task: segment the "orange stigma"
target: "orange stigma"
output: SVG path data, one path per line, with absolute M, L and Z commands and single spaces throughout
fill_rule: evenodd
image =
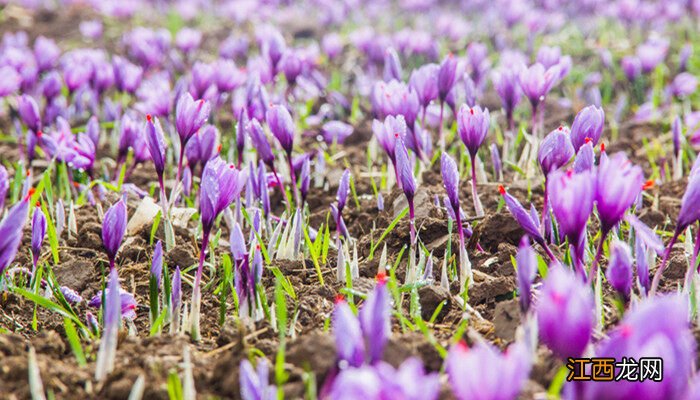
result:
M 375 279 L 377 283 L 382 284 L 386 283 L 388 278 L 385 272 L 381 272 L 376 275 Z
M 29 189 L 27 195 L 25 199 L 26 200 L 28 201 L 34 194 L 36 191 L 36 189 L 32 187 L 30 188 Z
M 41 202 L 39 201 L 37 201 L 35 205 L 37 206 L 35 207 L 41 207 Z
M 584 141 L 586 143 L 591 143 L 592 141 L 593 140 L 589 137 L 586 137 Z
M 654 180 L 653 179 L 649 179 L 643 184 L 642 189 L 645 190 L 652 188 L 653 188 L 654 184 Z
M 219 144 L 217 147 L 217 153 L 220 153 L 222 149 L 222 144 Z

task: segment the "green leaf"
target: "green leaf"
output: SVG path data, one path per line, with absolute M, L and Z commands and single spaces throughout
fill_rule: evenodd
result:
M 73 323 L 70 318 L 64 318 L 64 327 L 67 338 L 72 351 L 79 365 L 82 367 L 87 365 L 87 363 L 83 349 L 81 343 L 79 336 Z
M 319 256 L 316 247 L 311 241 L 308 233 L 308 229 L 306 224 L 303 229 L 305 242 L 309 250 L 317 275 L 319 279 L 320 286 L 325 286 L 323 277 L 321 269 L 319 263 Z
M 72 313 L 67 311 L 59 305 L 48 299 L 40 295 L 33 293 L 22 288 L 14 287 L 11 290 L 15 293 L 20 295 L 35 303 L 37 305 L 47 309 L 69 319 L 81 328 L 87 330 L 84 324 Z
M 395 227 L 401 219 L 407 215 L 409 211 L 409 207 L 405 207 L 400 214 L 399 213 L 385 230 L 382 234 L 379 239 L 371 248 L 370 253 L 369 260 L 372 260 L 374 253 L 383 240 Z

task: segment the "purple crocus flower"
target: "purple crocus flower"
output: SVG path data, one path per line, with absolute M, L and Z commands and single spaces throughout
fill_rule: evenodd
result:
M 369 364 L 374 364 L 380 361 L 384 352 L 384 348 L 391 332 L 391 316 L 390 294 L 386 286 L 387 280 L 385 275 L 381 274 L 377 276 L 377 283 L 374 291 L 369 294 L 364 304 L 359 313 L 360 325 L 364 334 Z
M 541 168 L 546 178 L 551 172 L 567 164 L 575 154 L 574 148 L 571 141 L 568 128 L 560 126 L 545 137 L 541 143 L 538 152 L 538 160 Z
M 688 298 L 677 295 L 657 297 L 648 297 L 628 313 L 616 329 L 611 331 L 606 339 L 599 343 L 594 352 L 595 357 L 613 358 L 617 360 L 638 360 L 642 358 L 657 357 L 663 360 L 663 379 L 657 381 L 649 379 L 643 380 L 622 380 L 611 382 L 585 382 L 579 390 L 579 399 L 590 400 L 605 398 L 617 400 L 628 399 L 680 399 L 688 387 L 696 355 L 696 344 L 688 320 Z M 622 368 L 618 366 L 613 371 L 614 377 L 622 372 Z
M 163 262 L 163 251 L 162 242 L 159 240 L 156 245 L 154 251 L 152 259 L 151 270 L 151 275 L 155 278 L 157 286 L 159 287 L 162 278 Z
M 88 121 L 86 128 L 86 134 L 91 140 L 96 148 L 97 148 L 99 144 L 100 132 L 100 127 L 99 122 L 96 116 L 92 116 Z
M 121 314 L 122 318 L 132 320 L 137 317 L 135 312 L 137 305 L 134 295 L 119 287 L 117 291 L 119 297 L 118 302 L 120 306 Z M 100 292 L 93 296 L 88 303 L 88 307 L 98 308 L 102 306 L 103 293 Z M 108 298 L 110 293 L 111 287 L 109 284 L 111 281 L 112 272 L 110 272 L 110 281 L 108 281 L 108 286 L 105 290 L 104 297 Z M 112 270 L 116 272 L 116 269 Z
M 643 73 L 648 73 L 655 69 L 663 61 L 667 54 L 669 43 L 663 39 L 658 39 L 654 40 L 650 40 L 637 47 L 636 55 L 640 61 Z
M 209 117 L 211 109 L 209 102 L 202 99 L 195 101 L 189 93 L 184 93 L 178 100 L 176 107 L 176 127 L 180 140 L 183 152 L 186 145 L 189 140 L 206 122 Z
M 519 79 L 520 85 L 524 94 L 528 97 L 533 109 L 533 116 L 537 114 L 537 110 L 539 105 L 545 98 L 558 79 L 558 71 L 556 67 L 547 70 L 541 63 L 536 63 L 520 72 Z
M 5 201 L 9 188 L 9 175 L 6 168 L 0 164 L 0 214 L 3 210 Z
M 303 204 L 306 200 L 310 186 L 311 179 L 310 164 L 310 159 L 307 157 L 305 157 L 301 167 L 299 179 L 300 183 L 299 184 L 299 188 L 302 202 Z
M 291 155 L 293 149 L 294 135 L 294 123 L 290 113 L 289 112 L 286 107 L 279 105 L 274 105 L 267 109 L 266 117 L 267 123 L 271 131 L 286 153 L 288 157 Z
M 493 73 L 493 81 L 494 87 L 500 98 L 503 109 L 506 115 L 506 120 L 508 124 L 508 129 L 512 132 L 514 128 L 513 112 L 520 102 L 522 95 L 522 91 L 519 84 L 519 74 L 523 67 L 505 67 L 500 69 Z
M 416 184 L 413 175 L 413 165 L 409 157 L 408 152 L 401 138 L 397 138 L 396 157 L 396 166 L 400 184 L 408 203 L 411 229 L 411 245 L 413 246 L 416 240 L 414 199 L 416 188 Z
M 240 168 L 243 162 L 243 157 L 245 149 L 246 137 L 250 134 L 248 134 L 250 122 L 247 112 L 245 108 L 241 108 L 236 114 L 237 115 L 236 130 L 235 132 L 236 136 L 237 164 L 237 167 Z
M 217 155 L 217 151 L 219 144 L 219 131 L 214 125 L 206 125 L 192 136 L 185 149 L 188 164 L 193 171 L 200 164 L 203 171 L 208 161 Z
M 536 276 L 538 263 L 536 254 L 530 245 L 529 237 L 525 234 L 520 242 L 519 248 L 516 255 L 517 271 L 517 279 L 519 295 L 519 303 L 523 314 L 527 313 L 530 308 L 532 300 L 532 283 Z
M 458 60 L 451 54 L 448 54 L 443 60 L 439 67 L 437 81 L 438 95 L 441 102 L 444 102 L 448 94 L 452 89 L 456 80 Z
M 581 110 L 575 117 L 571 130 L 571 141 L 577 153 L 581 147 L 585 143 L 587 138 L 591 140 L 593 146 L 597 145 L 600 139 L 603 130 L 605 119 L 604 110 L 593 105 L 590 105 Z
M 202 182 L 200 190 L 200 212 L 202 227 L 202 242 L 200 253 L 199 265 L 197 270 L 193 292 L 192 309 L 192 323 L 190 332 L 194 340 L 200 340 L 199 321 L 199 314 L 201 303 L 200 283 L 209 237 L 215 221 L 221 212 L 230 206 L 233 201 L 237 198 L 244 187 L 247 179 L 247 171 L 240 171 L 232 164 L 228 164 L 218 156 L 207 163 L 202 175 Z
M 590 339 L 594 324 L 594 304 L 591 290 L 585 283 L 560 266 L 555 266 L 550 269 L 539 296 L 537 308 L 538 329 L 541 341 L 551 349 L 555 355 L 561 359 L 581 357 Z
M 624 299 L 628 299 L 630 295 L 632 285 L 633 277 L 632 265 L 633 261 L 632 255 L 628 245 L 621 241 L 615 240 L 610 248 L 610 259 L 606 273 L 606 278 L 615 291 Z
M 322 134 L 325 142 L 329 144 L 335 143 L 342 144 L 353 132 L 354 128 L 349 124 L 339 121 L 329 121 L 324 124 L 321 129 Z
M 336 305 L 333 314 L 332 326 L 335 339 L 337 356 L 339 361 L 344 361 L 351 367 L 359 367 L 364 363 L 365 349 L 363 336 L 359 321 L 345 301 L 341 298 L 336 300 Z
M 625 75 L 630 82 L 634 82 L 641 74 L 642 70 L 641 62 L 638 57 L 630 56 L 624 56 L 621 61 L 621 67 Z
M 521 343 L 516 343 L 510 346 L 506 353 L 502 353 L 490 344 L 485 342 L 479 342 L 471 348 L 467 348 L 465 343 L 461 342 L 450 347 L 446 360 L 446 371 L 451 389 L 457 400 L 515 400 L 525 384 L 531 368 L 531 359 L 525 346 Z
M 157 118 L 155 118 L 155 123 L 150 114 L 145 117 L 147 118 L 146 131 L 146 140 L 149 152 L 153 161 L 157 173 L 162 187 L 163 172 L 164 174 L 166 160 L 165 158 L 166 146 L 164 134 Z
M 471 162 L 472 184 L 472 194 L 474 201 L 474 206 L 477 216 L 484 216 L 483 208 L 479 199 L 477 191 L 476 172 L 476 155 L 488 132 L 490 124 L 490 117 L 488 109 L 482 109 L 478 106 L 470 107 L 462 104 L 457 117 L 457 129 L 461 139 L 465 145 L 469 153 Z
M 61 53 L 60 49 L 56 44 L 54 40 L 47 38 L 43 36 L 39 36 L 34 43 L 34 54 L 39 72 L 47 71 L 55 67 L 57 61 Z
M 347 200 L 347 197 L 350 191 L 349 186 L 349 182 L 351 173 L 349 169 L 345 169 L 340 179 L 337 193 L 336 198 L 337 202 L 337 206 L 339 213 L 342 213 Z
M 692 73 L 684 72 L 677 75 L 674 79 L 670 86 L 672 94 L 677 97 L 682 98 L 687 97 L 691 95 L 695 92 L 698 85 L 698 80 Z
M 37 204 L 34 213 L 32 221 L 32 237 L 31 244 L 33 260 L 33 273 L 36 269 L 41 249 L 46 234 L 47 226 L 46 218 L 41 209 L 40 204 Z
M 426 64 L 414 70 L 411 74 L 409 81 L 409 85 L 417 94 L 420 103 L 424 110 L 423 113 L 425 116 L 425 109 L 433 100 L 437 99 L 439 94 L 438 87 L 438 75 L 440 68 L 437 64 Z
M 402 81 L 402 77 L 403 73 L 400 60 L 396 50 L 392 48 L 388 48 L 385 52 L 384 59 L 384 71 L 383 76 L 385 81 L 389 81 L 393 80 Z
M 114 264 L 117 253 L 121 245 L 126 230 L 127 220 L 127 208 L 123 199 L 121 199 L 111 206 L 105 214 L 102 227 L 102 238 L 104 247 L 109 259 L 110 265 L 110 270 L 114 269 Z
M 265 358 L 258 359 L 256 370 L 246 358 L 241 362 L 239 379 L 240 391 L 241 400 L 273 400 L 277 398 L 277 388 L 273 385 L 269 384 L 269 363 Z
M 531 213 L 526 210 L 517 199 L 509 194 L 502 185 L 499 185 L 499 191 L 502 196 L 509 211 L 527 234 L 544 249 L 552 262 L 557 262 L 556 258 L 546 244 L 544 238 L 540 232 L 536 209 Z
M 327 392 L 322 390 L 320 398 L 330 398 L 336 400 L 374 399 L 432 400 L 436 400 L 440 392 L 440 383 L 437 373 L 426 374 L 423 364 L 417 357 L 407 358 L 396 370 L 391 364 L 384 362 L 373 365 L 364 365 L 358 368 L 349 368 L 341 370 L 339 374 L 332 378 L 331 386 Z
M 143 72 L 142 68 L 132 63 L 121 57 L 115 57 L 112 62 L 114 79 L 117 88 L 124 92 L 133 93 L 137 90 L 141 83 Z
M 60 290 L 63 296 L 68 303 L 72 305 L 76 305 L 81 303 L 85 300 L 79 294 L 78 292 L 66 286 L 62 286 L 61 285 Z
M 30 189 L 29 194 L 21 201 L 14 205 L 0 222 L 0 275 L 13 262 L 22 238 L 22 232 L 28 215 L 29 207 L 29 201 L 33 193 L 33 189 Z
M 577 173 L 570 170 L 565 172 L 555 171 L 547 179 L 547 191 L 551 207 L 558 223 L 560 236 L 565 236 L 574 250 L 572 254 L 577 272 L 583 277 L 585 277 L 584 265 L 585 237 L 587 222 L 593 210 L 595 182 L 593 174 L 587 170 Z
M 601 231 L 606 233 L 622 219 L 626 210 L 632 205 L 642 189 L 643 183 L 643 173 L 640 167 L 632 164 L 624 153 L 619 152 L 610 157 L 601 158 L 597 174 L 595 187 L 597 208 L 601 223 Z
M 403 138 L 407 136 L 407 128 L 404 117 L 400 115 L 398 116 L 388 116 L 385 118 L 383 123 L 377 120 L 373 120 L 372 129 L 375 136 L 380 145 L 391 161 L 394 168 L 397 183 L 399 180 L 398 171 L 396 167 L 396 161 L 395 152 L 396 142 L 398 137 Z
M 256 119 L 251 119 L 248 131 L 249 132 L 252 143 L 256 150 L 259 158 L 269 167 L 274 171 L 274 156 L 269 142 L 261 125 Z
M 175 38 L 175 44 L 177 48 L 184 53 L 188 53 L 198 48 L 202 40 L 202 32 L 198 30 L 187 27 L 185 27 L 178 31 Z
M 41 131 L 41 117 L 38 105 L 36 101 L 31 95 L 24 94 L 19 98 L 18 105 L 18 111 L 21 118 L 27 128 L 35 132 Z
M 2 66 L 0 69 L 0 98 L 5 97 L 13 93 L 18 90 L 21 84 L 22 78 L 13 67 L 9 66 Z

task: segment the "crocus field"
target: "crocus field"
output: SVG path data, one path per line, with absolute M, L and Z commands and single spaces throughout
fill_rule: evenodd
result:
M 492 400 L 537 399 L 607 400 L 700 400 L 700 156 L 700 0 L 395 0 L 0 0 L 0 399 L 191 399 Z

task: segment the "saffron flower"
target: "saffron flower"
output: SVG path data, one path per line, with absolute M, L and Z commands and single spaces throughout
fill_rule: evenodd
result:
M 241 362 L 239 380 L 241 400 L 273 400 L 277 398 L 277 390 L 276 386 L 269 384 L 269 366 L 268 361 L 264 358 L 259 358 L 255 370 L 248 359 L 245 359 Z
M 450 347 L 446 361 L 446 370 L 450 386 L 457 400 L 515 400 L 525 384 L 531 369 L 532 361 L 525 345 L 518 342 L 510 346 L 506 352 L 502 353 L 490 344 L 485 342 L 480 342 L 468 349 L 465 343 L 461 342 Z
M 46 217 L 42 211 L 38 203 L 32 219 L 32 238 L 31 242 L 33 267 L 32 273 L 35 273 L 41 249 L 46 234 L 47 226 Z
M 521 312 L 525 314 L 529 311 L 532 300 L 532 283 L 536 276 L 538 263 L 536 254 L 530 245 L 529 237 L 525 234 L 521 239 L 516 257 L 517 271 L 517 280 L 519 295 L 519 303 L 521 308 Z
M 538 219 L 536 211 L 532 213 L 527 211 L 517 199 L 508 193 L 502 185 L 499 185 L 499 191 L 502 196 L 509 211 L 527 234 L 544 249 L 551 261 L 557 263 L 558 261 L 547 245 L 540 231 Z
M 632 264 L 633 260 L 629 246 L 623 242 L 615 240 L 612 245 L 610 251 L 611 255 L 606 272 L 606 278 L 615 291 L 625 300 L 629 299 L 633 278 Z
M 596 146 L 600 139 L 604 127 L 605 117 L 603 109 L 599 108 L 594 105 L 590 105 L 581 110 L 576 116 L 571 128 L 571 141 L 576 153 L 586 143 L 586 139 L 590 139 L 592 146 Z
M 290 172 L 290 176 L 291 188 L 294 194 L 295 203 L 299 203 L 299 196 L 296 183 L 296 175 L 294 171 L 292 155 L 294 139 L 294 132 L 295 128 L 293 119 L 286 107 L 279 105 L 274 105 L 267 109 L 266 117 L 267 123 L 271 131 L 282 147 L 285 152 Z M 291 209 L 291 203 L 288 208 Z M 283 187 L 279 188 L 284 191 Z
M 18 250 L 22 237 L 22 232 L 28 216 L 29 208 L 29 201 L 34 189 L 30 189 L 29 193 L 24 199 L 13 206 L 7 213 L 0 223 L 0 274 L 2 274 L 9 265 L 13 262 Z
M 104 247 L 109 259 L 110 266 L 110 270 L 114 269 L 116 255 L 121 245 L 126 230 L 127 220 L 127 208 L 123 199 L 121 199 L 111 206 L 105 214 L 102 226 L 102 238 Z
M 18 110 L 20 117 L 28 129 L 37 132 L 42 129 L 41 118 L 38 105 L 36 101 L 31 95 L 24 94 L 19 98 L 18 105 Z
M 202 175 L 202 182 L 200 190 L 200 212 L 202 227 L 202 242 L 200 250 L 199 265 L 196 274 L 192 300 L 191 328 L 190 332 L 194 340 L 200 340 L 199 321 L 199 313 L 201 305 L 201 299 L 200 286 L 206 251 L 208 244 L 210 233 L 219 214 L 231 205 L 234 200 L 239 196 L 246 183 L 247 175 L 246 171 L 240 171 L 232 164 L 227 164 L 218 156 L 207 163 Z
M 438 97 L 440 101 L 440 115 L 438 125 L 438 134 L 440 147 L 444 152 L 445 144 L 442 130 L 444 111 L 444 106 L 448 95 L 452 90 L 456 82 L 457 60 L 452 54 L 445 57 L 440 65 L 437 76 L 437 81 Z
M 632 205 L 639 195 L 643 187 L 643 173 L 640 167 L 632 164 L 624 153 L 619 152 L 610 157 L 601 157 L 595 181 L 595 200 L 601 227 L 601 236 L 598 246 L 597 252 L 592 264 L 589 279 L 595 279 L 599 260 L 602 255 L 603 243 L 611 229 L 620 222 L 626 212 Z M 663 265 L 659 270 L 663 270 Z
M 396 159 L 396 164 L 402 189 L 407 200 L 409 208 L 411 242 L 411 246 L 416 245 L 415 215 L 414 200 L 416 189 L 416 184 L 413 175 L 413 166 L 403 141 L 401 138 L 397 138 Z
M 503 67 L 497 70 L 493 74 L 493 79 L 494 87 L 501 100 L 502 107 L 506 115 L 506 120 L 509 132 L 513 135 L 515 128 L 513 116 L 513 112 L 520 102 L 522 97 L 522 91 L 519 85 L 518 76 L 524 66 L 514 66 L 512 67 Z
M 678 295 L 668 295 L 659 297 L 648 297 L 630 311 L 615 329 L 610 332 L 606 339 L 599 343 L 592 356 L 630 361 L 653 357 L 663 359 L 663 379 L 657 381 L 648 379 L 644 380 L 623 380 L 608 382 L 584 382 L 577 397 L 584 400 L 605 399 L 681 399 L 688 388 L 696 354 L 696 344 L 688 319 L 688 299 Z M 613 371 L 614 377 L 623 372 L 623 368 L 618 365 Z
M 560 266 L 555 266 L 550 269 L 539 296 L 537 308 L 538 329 L 541 341 L 552 350 L 555 355 L 561 359 L 580 357 L 588 344 L 591 336 L 594 324 L 594 303 L 591 290 L 585 283 Z
M 164 182 L 164 174 L 166 159 L 166 147 L 165 138 L 160 124 L 157 118 L 153 119 L 150 114 L 147 115 L 146 130 L 146 140 L 149 152 L 153 161 L 158 178 L 163 216 L 167 215 L 166 198 Z
M 219 144 L 219 131 L 214 125 L 204 125 L 196 134 L 192 136 L 185 149 L 188 165 L 192 170 L 196 169 L 197 165 L 201 165 L 202 172 L 208 161 L 217 155 L 217 151 Z
M 178 171 L 176 179 L 177 183 L 182 173 L 184 154 L 186 146 L 192 136 L 205 124 L 209 117 L 211 111 L 211 107 L 208 101 L 200 100 L 195 101 L 189 93 L 184 93 L 178 100 L 175 111 L 176 117 L 176 129 L 180 139 L 180 155 L 178 163 Z
M 565 172 L 561 171 L 554 171 L 548 179 L 547 186 L 551 208 L 558 223 L 560 235 L 567 238 L 572 249 L 572 255 L 576 271 L 584 279 L 586 275 L 584 268 L 585 236 L 587 223 L 593 209 L 595 192 L 594 177 L 592 173 L 587 170 L 577 173 L 570 170 Z
M 483 207 L 479 199 L 477 191 L 476 172 L 476 156 L 479 148 L 485 139 L 489 129 L 490 123 L 490 117 L 488 109 L 482 109 L 478 106 L 470 107 L 462 104 L 457 117 L 457 126 L 458 132 L 469 153 L 471 162 L 472 184 L 472 193 L 476 215 L 480 217 L 484 215 Z
M 519 77 L 519 82 L 523 92 L 530 102 L 532 107 L 532 113 L 533 131 L 538 115 L 538 108 L 541 103 L 544 102 L 545 98 L 556 82 L 558 78 L 559 72 L 557 66 L 547 69 L 540 63 L 536 63 L 531 66 L 521 71 Z

